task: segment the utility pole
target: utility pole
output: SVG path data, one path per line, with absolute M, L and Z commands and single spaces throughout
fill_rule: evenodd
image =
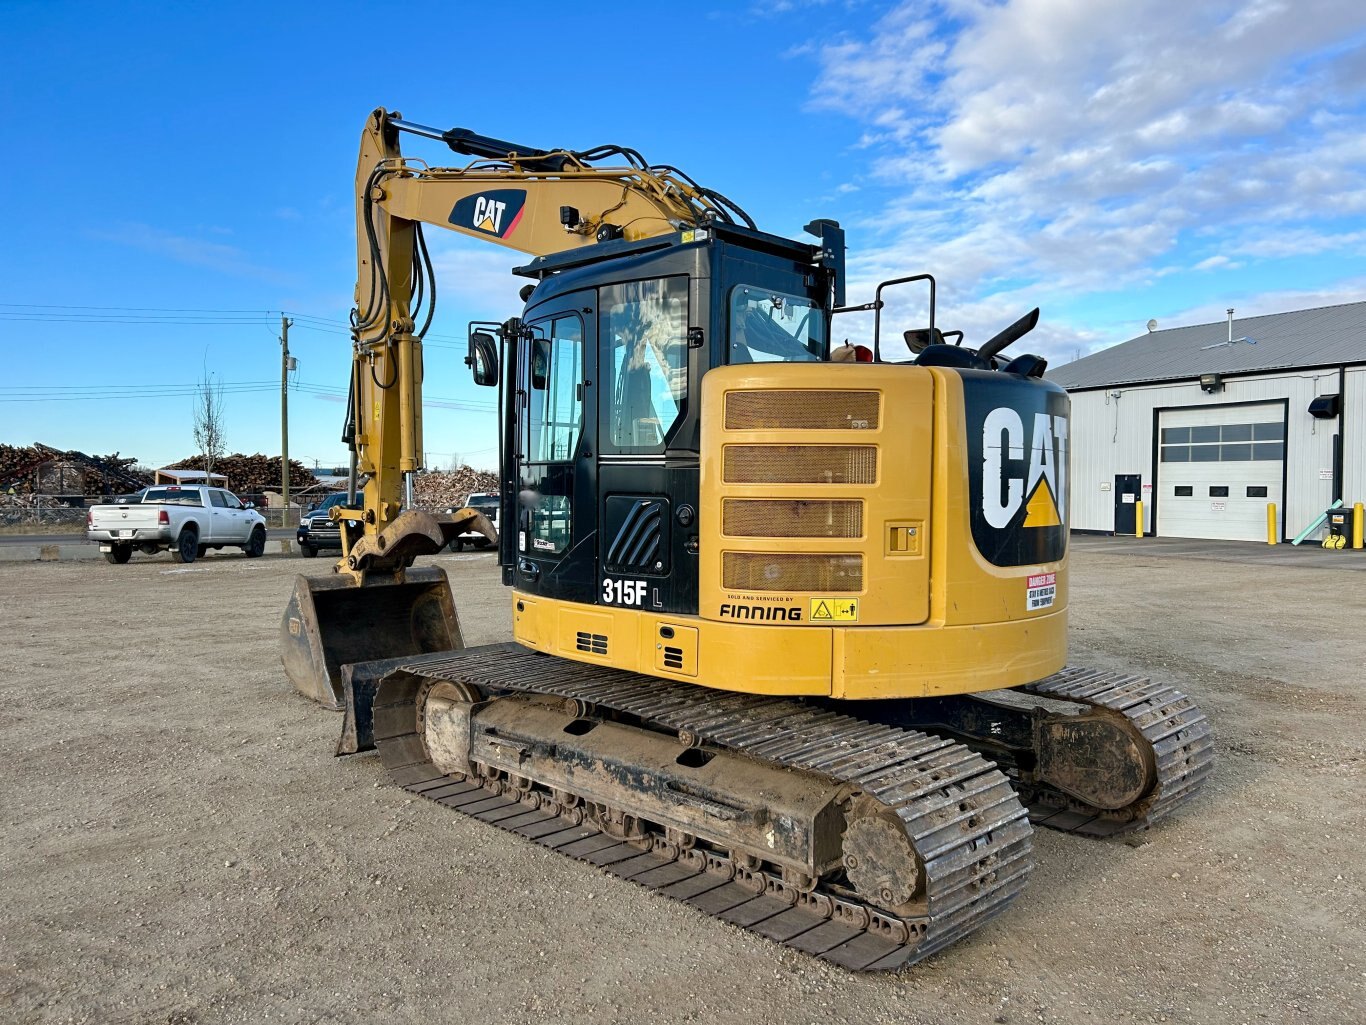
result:
M 292 322 L 282 314 L 281 318 L 282 332 L 281 337 L 282 355 L 281 404 L 282 454 L 281 459 L 283 514 L 283 526 L 288 527 L 289 501 L 289 492 L 288 413 L 287 385 L 288 381 L 288 373 L 294 360 L 289 354 L 288 345 L 288 331 Z

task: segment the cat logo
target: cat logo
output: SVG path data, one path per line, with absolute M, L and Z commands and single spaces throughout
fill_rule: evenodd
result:
M 988 412 L 983 424 L 982 447 L 982 514 L 990 526 L 999 529 L 1009 527 L 1023 506 L 1025 514 L 1021 526 L 1025 528 L 1058 527 L 1063 525 L 1066 507 L 1066 493 L 1068 417 L 1039 412 L 1033 413 L 1030 433 L 1026 436 L 1025 423 L 1019 412 L 1009 407 L 998 407 Z
M 474 226 L 481 230 L 498 233 L 505 208 L 507 203 L 483 197 L 477 197 L 474 206 Z
M 522 216 L 526 195 L 525 189 L 501 189 L 488 191 L 464 198 L 454 205 L 449 220 L 452 225 L 467 230 L 471 230 L 505 239 L 514 231 Z

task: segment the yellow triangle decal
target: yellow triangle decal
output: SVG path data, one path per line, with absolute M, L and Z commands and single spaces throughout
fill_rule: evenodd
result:
M 476 226 L 478 229 L 490 232 L 495 232 L 495 227 L 492 218 L 486 218 Z
M 1026 517 L 1023 523 L 1023 527 L 1048 527 L 1061 525 L 1061 520 L 1053 497 L 1045 479 L 1041 478 L 1026 507 Z
M 830 609 L 825 601 L 820 601 L 811 617 L 814 620 L 828 620 L 833 618 Z

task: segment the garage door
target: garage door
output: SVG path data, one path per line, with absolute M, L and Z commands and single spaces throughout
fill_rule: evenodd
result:
M 1283 509 L 1284 407 L 1280 404 L 1210 407 L 1162 412 L 1160 419 L 1156 531 L 1160 536 L 1257 541 L 1266 541 L 1266 506 L 1270 501 Z

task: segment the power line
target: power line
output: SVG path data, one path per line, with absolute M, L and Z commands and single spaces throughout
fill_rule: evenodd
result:
M 161 324 L 227 326 L 273 323 L 281 315 L 308 323 L 296 325 L 325 333 L 329 332 L 350 336 L 351 326 L 348 320 L 286 310 L 257 309 L 172 308 L 46 304 L 0 303 L 0 320 L 11 322 L 44 322 L 110 324 Z M 463 345 L 465 340 L 457 336 L 428 333 L 426 344 L 446 343 Z
M 46 304 L 0 303 L 0 308 L 13 308 L 36 309 L 117 311 L 130 312 L 171 313 L 268 315 L 278 312 L 270 310 L 207 309 L 199 308 L 165 308 Z

